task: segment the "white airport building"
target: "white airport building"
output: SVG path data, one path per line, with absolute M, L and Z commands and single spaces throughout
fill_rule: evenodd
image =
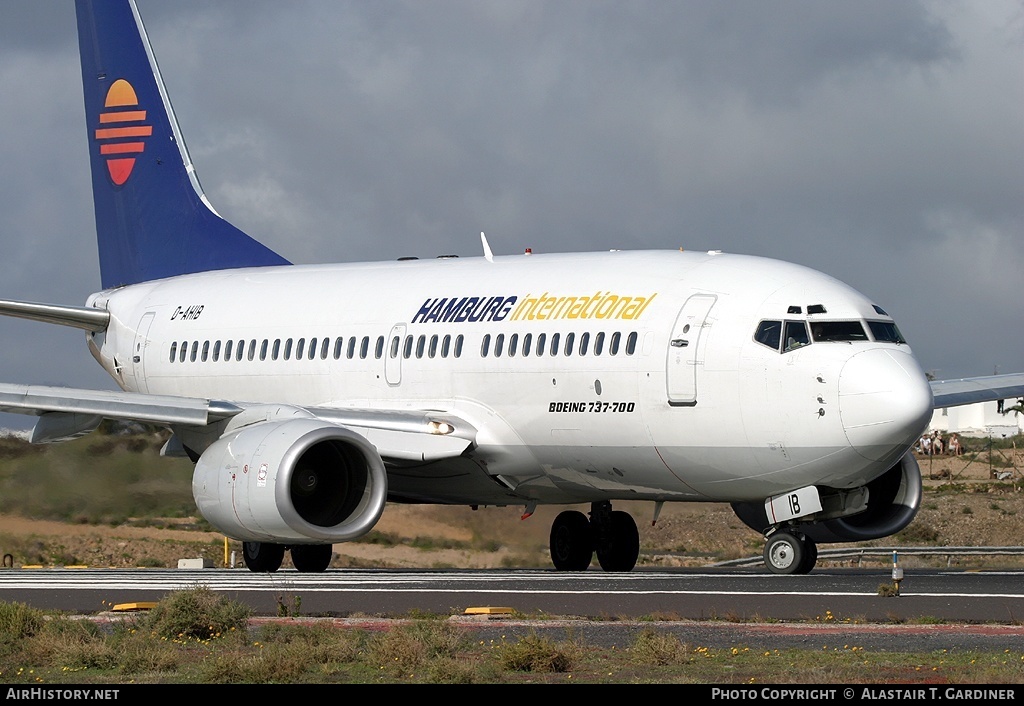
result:
M 1019 399 L 1008 399 L 1001 402 L 986 402 L 956 407 L 935 409 L 928 432 L 937 431 L 943 434 L 955 433 L 965 437 L 992 438 L 1010 437 L 1024 432 L 1024 414 L 1012 411 L 1003 413 L 1001 410 L 1010 408 L 1018 404 Z

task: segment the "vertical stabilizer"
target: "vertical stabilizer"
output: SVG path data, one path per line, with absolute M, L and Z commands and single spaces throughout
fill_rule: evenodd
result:
M 222 219 L 207 202 L 197 178 L 167 96 L 156 62 L 134 0 L 76 0 L 76 6 L 102 285 L 107 288 L 193 272 L 253 266 L 285 265 L 289 262 Z

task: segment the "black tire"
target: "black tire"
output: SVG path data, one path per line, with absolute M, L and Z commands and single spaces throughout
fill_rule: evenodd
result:
M 243 560 L 249 570 L 255 572 L 274 572 L 279 569 L 283 561 L 285 546 L 278 544 L 255 542 L 243 542 Z
M 798 572 L 800 574 L 807 574 L 811 572 L 815 566 L 818 555 L 818 549 L 816 543 L 808 537 L 803 538 L 805 552 L 803 561 Z
M 580 511 L 563 511 L 555 519 L 552 525 L 549 547 L 553 565 L 558 571 L 584 571 L 590 566 L 593 556 L 593 538 L 589 519 Z
M 610 526 L 599 543 L 596 551 L 598 560 L 602 569 L 607 572 L 629 572 L 635 567 L 639 554 L 639 533 L 635 521 L 629 513 L 622 511 L 613 511 L 610 515 Z
M 805 543 L 799 538 L 787 532 L 780 531 L 773 534 L 767 539 L 763 554 L 765 566 L 774 574 L 798 574 L 803 565 L 805 558 Z
M 297 545 L 292 547 L 290 551 L 292 563 L 298 572 L 323 572 L 328 568 L 333 557 L 333 544 L 325 545 Z

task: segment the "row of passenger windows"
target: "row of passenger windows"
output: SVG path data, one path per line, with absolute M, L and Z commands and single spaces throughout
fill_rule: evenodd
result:
M 355 358 L 365 359 L 371 357 L 378 359 L 384 356 L 385 336 L 378 336 L 375 340 L 368 336 L 358 337 L 342 337 L 332 338 L 267 339 L 213 341 L 171 342 L 169 361 L 174 362 L 263 360 L 301 360 Z M 465 338 L 461 335 L 435 335 L 428 337 L 420 335 L 417 350 L 417 357 L 422 357 L 425 350 L 430 357 L 461 357 Z M 406 358 L 411 356 L 413 336 L 408 336 Z M 395 337 L 391 348 L 397 353 L 400 338 Z
M 498 334 L 492 339 L 490 333 L 484 336 L 481 345 L 481 357 L 500 357 L 504 354 L 511 358 L 520 353 L 524 358 L 534 353 L 539 357 L 547 353 L 551 356 L 563 355 L 570 356 L 577 352 L 581 357 L 591 352 L 596 356 L 602 355 L 607 348 L 608 355 L 619 355 L 622 344 L 622 335 L 619 331 L 608 335 L 604 332 L 599 332 L 593 335 L 593 345 L 591 349 L 591 334 L 587 332 L 581 333 L 577 342 L 576 333 L 570 332 L 564 335 L 564 344 L 560 333 L 550 334 L 550 342 L 547 334 L 543 333 L 537 334 L 535 344 L 533 334 L 523 334 L 520 347 L 520 334 L 512 334 L 508 336 L 506 349 L 506 334 Z M 636 349 L 637 333 L 632 331 L 626 338 L 624 349 L 625 355 L 633 355 Z
M 168 362 L 280 360 L 349 359 L 383 358 L 385 353 L 385 337 L 360 337 L 312 338 L 286 339 L 194 341 L 171 342 Z M 562 337 L 561 333 L 510 335 L 501 334 L 483 336 L 480 349 L 481 357 L 522 356 L 566 355 L 617 355 L 621 352 L 632 356 L 636 351 L 637 332 L 628 333 L 623 343 L 623 334 L 599 332 L 592 335 L 588 332 L 577 335 L 571 332 Z M 389 358 L 462 357 L 464 345 L 464 335 L 436 335 L 420 335 L 393 336 L 387 351 Z

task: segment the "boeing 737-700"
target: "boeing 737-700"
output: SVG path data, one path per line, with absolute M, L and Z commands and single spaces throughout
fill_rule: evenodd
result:
M 0 384 L 0 411 L 37 415 L 32 441 L 57 441 L 90 432 L 105 418 L 161 424 L 173 432 L 163 453 L 186 455 L 194 462 L 193 493 L 199 512 L 222 533 L 243 543 L 243 560 L 253 572 L 279 570 L 287 550 L 297 571 L 325 571 L 332 559 L 332 544 L 358 539 L 373 528 L 389 502 L 481 506 L 589 505 L 589 513 L 567 508 L 552 523 L 549 552 L 556 570 L 582 571 L 596 560 L 605 571 L 632 571 L 640 555 L 637 524 L 615 501 L 649 501 L 655 520 L 665 502 L 729 502 L 744 523 L 765 537 L 764 560 L 772 573 L 806 573 L 815 566 L 818 542 L 853 542 L 891 536 L 911 523 L 921 502 L 922 480 L 912 450 L 936 408 L 1024 395 L 1024 374 L 930 383 L 892 317 L 877 302 L 824 273 L 778 260 L 712 251 L 630 251 L 494 256 L 482 235 L 482 255 L 353 264 L 295 265 L 220 218 L 202 193 L 134 0 L 76 0 L 102 288 L 79 307 L 3 300 L 0 313 L 83 329 L 89 351 L 117 384 L 119 392 Z

